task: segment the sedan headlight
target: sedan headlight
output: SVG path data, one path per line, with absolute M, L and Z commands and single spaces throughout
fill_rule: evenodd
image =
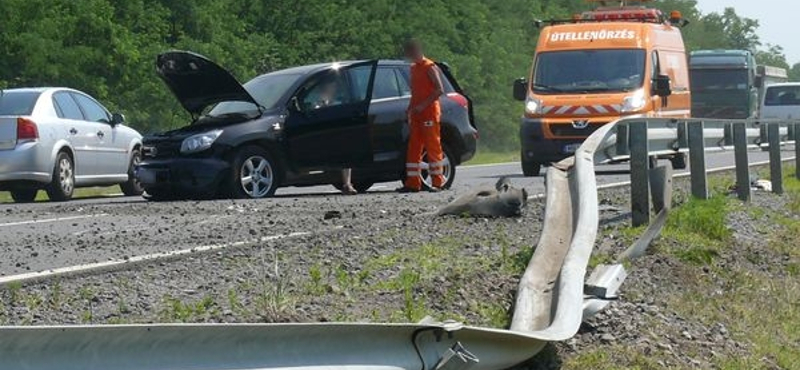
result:
M 622 113 L 629 113 L 636 112 L 644 108 L 645 108 L 647 101 L 644 91 L 640 90 L 630 96 L 624 98 L 623 102 Z
M 542 112 L 542 102 L 539 100 L 534 98 L 528 97 L 525 104 L 525 109 L 527 114 L 531 114 L 532 115 L 537 114 L 541 114 Z
M 223 132 L 223 130 L 215 130 L 187 137 L 182 143 L 181 148 L 181 153 L 186 154 L 201 152 L 210 148 L 216 140 Z

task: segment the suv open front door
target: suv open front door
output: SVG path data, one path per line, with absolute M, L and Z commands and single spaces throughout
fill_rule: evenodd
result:
M 311 169 L 321 169 L 335 167 L 355 167 L 372 162 L 373 156 L 371 129 L 368 114 L 377 64 L 377 60 L 324 71 L 309 78 L 302 86 L 291 101 L 285 129 L 289 150 L 293 161 L 298 168 Z

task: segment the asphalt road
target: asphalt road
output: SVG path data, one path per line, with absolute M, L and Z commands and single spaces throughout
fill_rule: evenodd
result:
M 543 177 L 529 178 L 523 177 L 518 163 L 460 167 L 453 190 L 439 194 L 396 195 L 393 190 L 399 183 L 378 184 L 367 194 L 354 197 L 341 196 L 330 186 L 281 189 L 277 198 L 255 201 L 194 201 L 159 203 L 149 203 L 140 198 L 122 197 L 81 199 L 66 203 L 0 204 L 0 277 L 112 260 L 124 260 L 138 256 L 199 248 L 218 248 L 234 243 L 247 243 L 266 238 L 290 238 L 297 233 L 318 233 L 339 228 L 358 228 L 368 230 L 373 220 L 354 220 L 366 204 L 379 210 L 378 218 L 432 212 L 458 195 L 477 185 L 494 183 L 498 177 L 508 176 L 515 185 L 526 188 L 531 195 L 544 193 Z M 627 165 L 600 166 L 598 180 L 600 185 L 628 181 Z M 733 152 L 707 154 L 708 169 L 733 165 Z M 767 152 L 751 152 L 751 162 L 767 161 Z M 324 214 L 330 211 L 338 211 L 345 215 L 342 219 L 324 220 Z M 787 157 L 793 155 L 788 150 L 782 156 Z

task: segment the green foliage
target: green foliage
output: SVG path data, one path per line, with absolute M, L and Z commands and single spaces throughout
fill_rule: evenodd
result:
M 590 8 L 591 4 L 581 0 L 548 1 L 536 0 L 483 1 L 479 0 L 403 1 L 397 0 L 301 1 L 203 0 L 191 1 L 151 0 L 3 0 L 0 7 L 0 86 L 14 87 L 44 85 L 73 87 L 94 95 L 112 109 L 126 114 L 131 125 L 145 133 L 170 129 L 186 124 L 189 118 L 156 75 L 153 63 L 157 54 L 170 49 L 188 49 L 205 55 L 232 71 L 239 80 L 247 80 L 261 73 L 296 65 L 347 59 L 398 57 L 401 40 L 413 35 L 427 43 L 429 56 L 449 63 L 462 84 L 474 99 L 482 146 L 500 152 L 517 152 L 517 128 L 522 106 L 511 98 L 511 82 L 529 72 L 538 34 L 533 20 L 563 18 Z M 730 8 L 722 14 L 700 14 L 695 0 L 661 0 L 657 4 L 666 10 L 678 9 L 693 22 L 684 32 L 690 48 L 742 48 L 756 50 L 761 45 L 756 33 L 759 22 L 740 17 Z

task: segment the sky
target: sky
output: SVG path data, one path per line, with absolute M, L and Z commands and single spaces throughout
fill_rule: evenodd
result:
M 727 7 L 733 7 L 740 16 L 758 20 L 760 24 L 758 31 L 762 44 L 772 43 L 783 47 L 790 65 L 800 62 L 800 42 L 798 38 L 796 29 L 798 21 L 797 15 L 800 11 L 800 1 L 794 0 L 697 0 L 700 10 L 705 14 L 712 12 L 721 12 Z

